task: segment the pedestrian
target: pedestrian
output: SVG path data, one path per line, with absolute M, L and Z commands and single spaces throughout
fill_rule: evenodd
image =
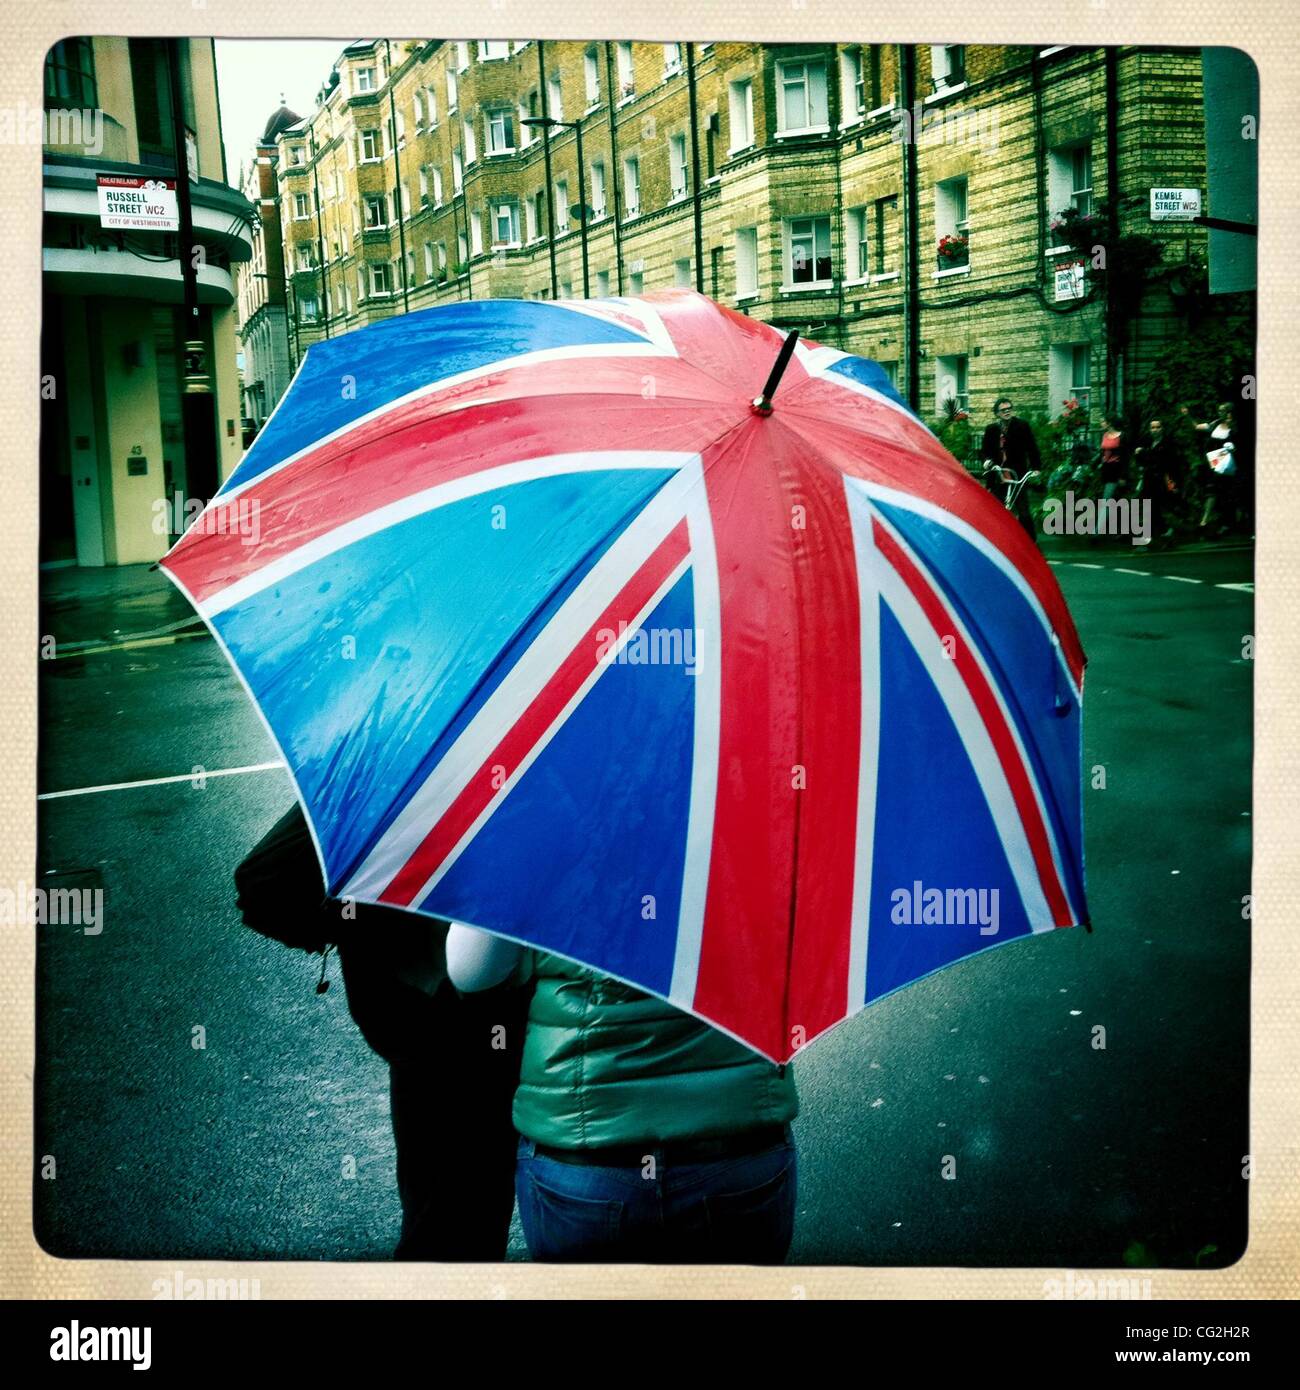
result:
M 999 397 L 994 406 L 994 419 L 983 432 L 980 453 L 986 485 L 1005 506 L 1008 495 L 1012 490 L 1012 510 L 1031 539 L 1036 539 L 1036 530 L 1026 491 L 1027 484 L 1020 481 L 1027 475 L 1033 480 L 1041 471 L 1041 461 L 1036 439 L 1028 423 L 1016 416 L 1011 398 Z
M 521 1222 L 530 1255 L 538 1261 L 775 1264 L 784 1261 L 793 1235 L 797 1172 L 790 1126 L 799 1108 L 793 1073 L 668 1003 L 553 954 L 532 951 L 467 927 L 452 925 L 446 949 L 451 981 L 467 992 L 530 976 L 534 982 L 513 1119 L 520 1134 L 516 1183 Z
M 349 1010 L 367 1043 L 388 1064 L 390 1103 L 402 1224 L 395 1260 L 497 1262 L 505 1258 L 513 1204 L 515 1141 L 511 1105 L 518 1078 L 528 1000 L 522 990 L 511 986 L 462 997 L 447 979 L 445 957 L 446 922 L 396 909 L 328 900 L 321 868 L 302 809 L 295 804 L 236 869 L 237 903 L 245 923 L 267 936 L 323 955 L 337 944 Z
M 1220 517 L 1219 534 L 1225 532 L 1238 520 L 1237 493 L 1236 431 L 1234 409 L 1231 401 L 1220 403 L 1214 421 L 1195 423 L 1194 428 L 1203 435 L 1202 446 L 1204 452 L 1206 497 L 1199 526 L 1204 530 L 1216 514 Z
M 1134 457 L 1141 470 L 1139 488 L 1140 498 L 1151 505 L 1151 535 L 1160 539 L 1172 539 L 1175 533 L 1170 513 L 1180 491 L 1182 476 L 1181 460 L 1173 440 L 1166 431 L 1163 419 L 1156 416 L 1149 421 L 1146 442 L 1135 449 Z

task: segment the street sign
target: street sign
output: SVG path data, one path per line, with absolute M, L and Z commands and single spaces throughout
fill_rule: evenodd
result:
M 1201 215 L 1202 209 L 1200 189 L 1152 188 L 1150 192 L 1150 221 L 1189 221 Z
M 1058 264 L 1054 267 L 1054 301 L 1081 299 L 1085 296 L 1085 264 L 1081 260 L 1064 265 Z
M 100 226 L 105 228 L 162 231 L 178 231 L 180 226 L 175 179 L 99 174 L 97 178 Z

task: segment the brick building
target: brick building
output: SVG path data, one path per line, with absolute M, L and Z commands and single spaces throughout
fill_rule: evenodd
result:
M 882 362 L 927 419 L 950 397 L 987 419 L 996 393 L 1014 393 L 1023 413 L 1056 415 L 1070 395 L 1099 413 L 1131 396 L 1177 327 L 1162 274 L 1204 253 L 1205 230 L 1187 223 L 1149 223 L 1149 188 L 1205 186 L 1200 50 L 1123 48 L 371 40 L 344 49 L 310 117 L 279 133 L 277 173 L 297 347 L 389 315 L 461 298 L 581 296 L 584 219 L 590 295 L 629 294 L 690 284 L 726 305 Z M 1158 260 L 1134 304 L 1108 303 L 1099 281 L 1053 227 L 1067 211 L 1117 234 L 1152 235 Z M 568 124 L 546 130 L 523 123 L 542 115 Z

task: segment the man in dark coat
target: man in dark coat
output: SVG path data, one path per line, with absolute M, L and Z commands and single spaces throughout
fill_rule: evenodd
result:
M 1041 470 L 1041 460 L 1035 437 L 1029 425 L 1015 415 L 1012 401 L 1004 396 L 995 402 L 995 418 L 985 429 L 982 439 L 980 457 L 984 465 L 984 480 L 990 491 L 1005 504 L 1008 488 L 1027 472 Z M 1013 505 L 1015 515 L 1032 539 L 1037 536 L 1029 506 L 1026 487 L 1021 487 Z
M 402 1227 L 396 1260 L 499 1262 L 505 1258 L 513 1204 L 517 1138 L 510 1113 L 518 1080 L 528 1004 L 527 992 L 509 985 L 462 998 L 446 977 L 444 945 L 448 924 L 403 910 L 330 900 L 303 811 L 297 804 L 269 831 L 236 870 L 237 904 L 245 923 L 266 936 L 311 952 L 338 945 L 349 1010 L 370 1047 L 388 1063 Z

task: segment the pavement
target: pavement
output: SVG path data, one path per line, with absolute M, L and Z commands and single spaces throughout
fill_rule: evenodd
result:
M 1059 931 L 970 959 L 887 998 L 812 1045 L 794 1064 L 802 1099 L 795 1263 L 1221 1267 L 1240 1257 L 1246 1240 L 1249 929 L 1241 904 L 1250 887 L 1251 806 L 1252 552 L 1239 544 L 1162 550 L 1054 547 L 1050 556 L 1090 655 L 1085 702 L 1086 835 L 1093 931 Z M 43 630 L 56 638 L 55 655 L 42 663 L 38 882 L 104 888 L 104 931 L 92 936 L 72 925 L 38 927 L 37 1153 L 54 1157 L 56 1177 L 35 1179 L 37 1237 L 50 1252 L 67 1257 L 374 1259 L 388 1256 L 399 1226 L 384 1068 L 356 1033 L 339 983 L 317 995 L 318 962 L 244 930 L 233 909 L 230 869 L 292 800 L 287 774 L 226 660 L 159 572 L 136 568 L 43 574 Z M 516 1224 L 510 1257 L 526 1258 Z

